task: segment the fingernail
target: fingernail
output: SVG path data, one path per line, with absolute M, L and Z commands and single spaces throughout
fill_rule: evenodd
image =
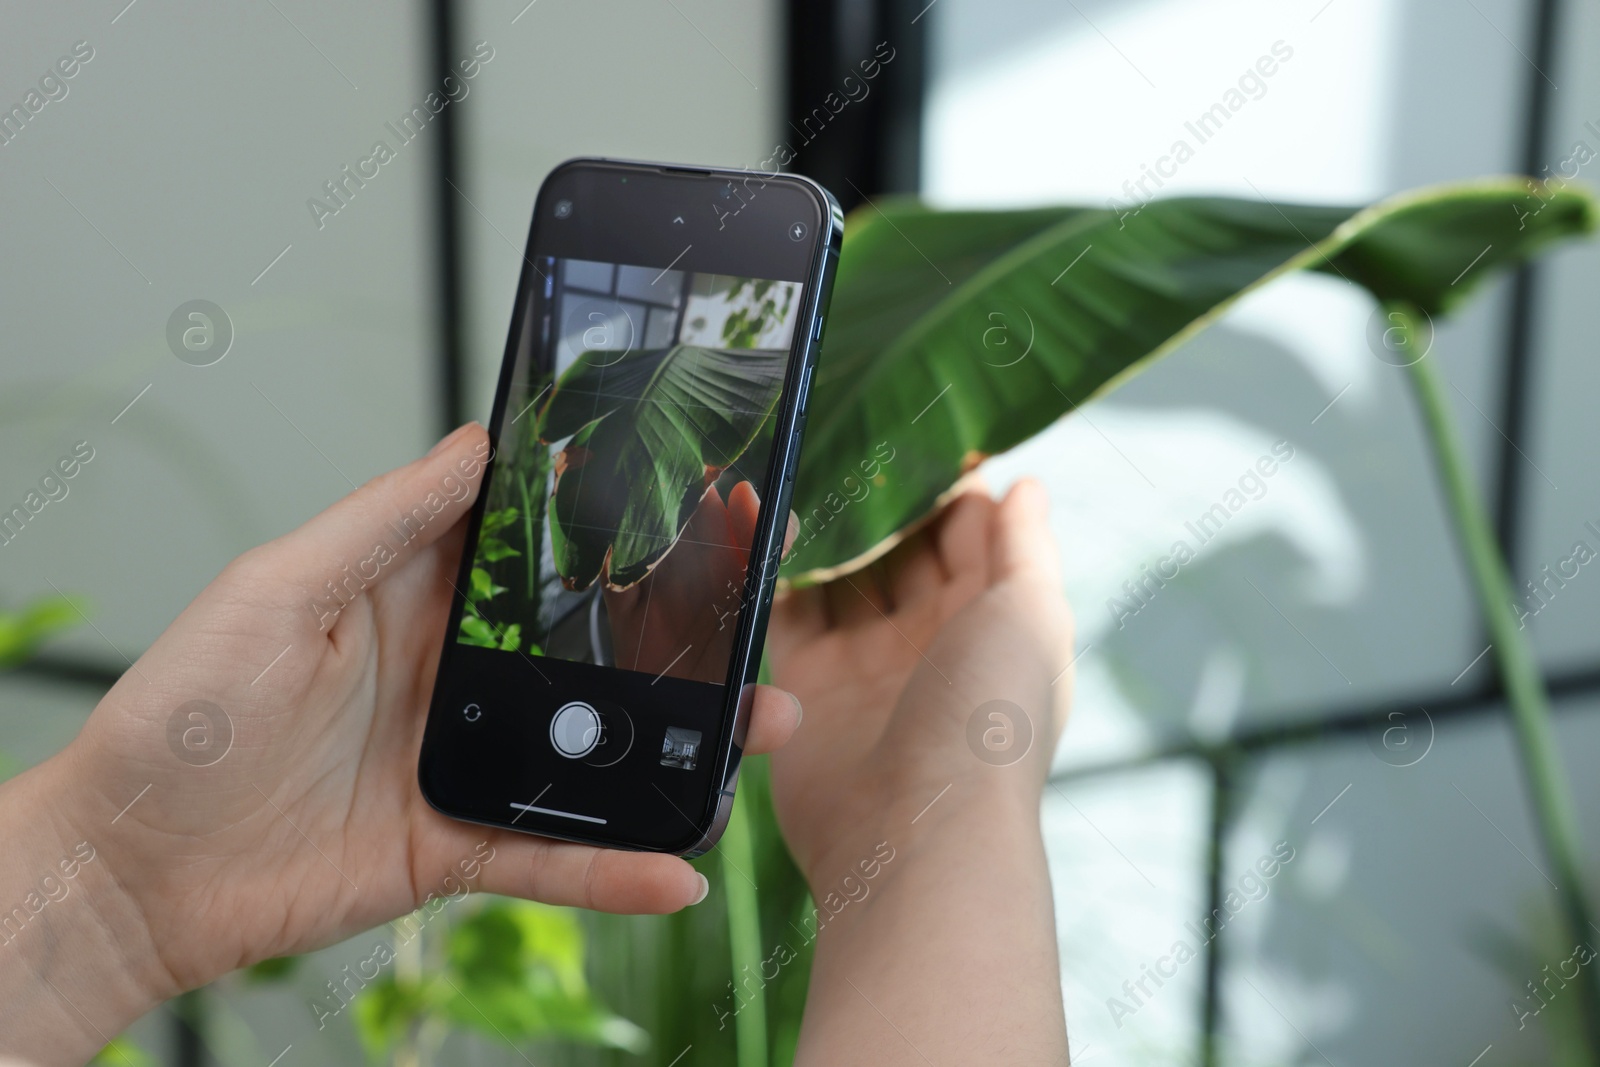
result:
M 797 695 L 792 692 L 788 692 L 789 697 L 794 704 L 796 709 L 796 726 L 797 730 L 803 719 L 803 706 Z
M 699 891 L 695 898 L 690 902 L 691 906 L 701 903 L 707 896 L 710 888 L 708 879 L 703 873 L 696 872 L 700 885 Z
M 427 453 L 427 457 L 431 458 L 447 448 L 473 427 L 478 425 L 474 420 L 457 428 L 441 440 Z

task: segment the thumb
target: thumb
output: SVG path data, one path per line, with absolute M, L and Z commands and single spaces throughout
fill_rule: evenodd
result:
M 1025 478 L 1018 481 L 999 503 L 992 517 L 991 570 L 995 581 L 1016 577 L 1032 578 L 1049 588 L 1059 588 L 1062 579 L 1060 557 L 1049 527 L 1049 502 L 1043 486 L 1035 479 Z
M 353 585 L 352 594 L 373 586 L 449 531 L 474 503 L 491 450 L 485 428 L 474 422 L 464 425 L 438 443 L 425 457 L 375 478 L 296 529 L 266 546 L 281 577 L 320 590 L 328 583 Z

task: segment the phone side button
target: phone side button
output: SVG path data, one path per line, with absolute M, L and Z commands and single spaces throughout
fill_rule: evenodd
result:
M 785 481 L 793 481 L 796 472 L 800 450 L 800 442 L 802 438 L 806 422 L 806 416 L 802 413 L 798 416 L 792 438 L 784 475 Z
M 809 406 L 809 396 L 812 379 L 814 364 L 809 364 L 804 368 L 799 393 L 799 403 L 796 415 L 804 417 Z

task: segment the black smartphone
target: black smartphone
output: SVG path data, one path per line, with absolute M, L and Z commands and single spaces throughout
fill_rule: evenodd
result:
M 793 175 L 580 158 L 557 167 L 538 194 L 489 431 L 493 449 L 471 519 L 418 766 L 421 792 L 438 811 L 458 819 L 612 847 L 698 855 L 714 846 L 729 817 L 783 540 L 810 384 L 844 225 L 838 203 L 820 184 Z

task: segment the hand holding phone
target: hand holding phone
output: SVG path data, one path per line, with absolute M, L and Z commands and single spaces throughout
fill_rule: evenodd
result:
M 423 794 L 443 813 L 471 821 L 620 848 L 697 853 L 713 845 L 730 811 L 776 570 L 784 542 L 806 400 L 843 223 L 835 201 L 816 184 L 792 176 L 580 159 L 557 168 L 540 191 L 490 429 L 496 449 L 472 522 L 418 772 Z
M 701 899 L 708 888 L 703 876 L 674 855 L 630 853 L 475 826 L 443 817 L 418 796 L 412 764 L 435 683 L 432 657 L 449 616 L 465 524 L 490 446 L 483 428 L 473 423 L 452 434 L 421 459 L 376 478 L 300 527 L 239 557 L 198 595 L 106 694 L 73 741 L 54 757 L 0 784 L 0 834 L 8 847 L 0 887 L 13 902 L 34 895 L 50 904 L 0 933 L 15 965 L 0 969 L 0 1048 L 40 1062 L 85 1062 L 114 1034 L 177 994 L 264 959 L 308 952 L 471 890 L 617 912 L 672 912 Z M 753 700 L 746 751 L 767 752 L 786 741 L 800 717 L 791 697 L 760 685 Z M 79 1018 L 37 974 L 51 972 L 88 1014 Z M 429 522 L 404 531 L 424 500 Z M 325 1012 L 340 1012 L 342 1000 L 318 999 Z

